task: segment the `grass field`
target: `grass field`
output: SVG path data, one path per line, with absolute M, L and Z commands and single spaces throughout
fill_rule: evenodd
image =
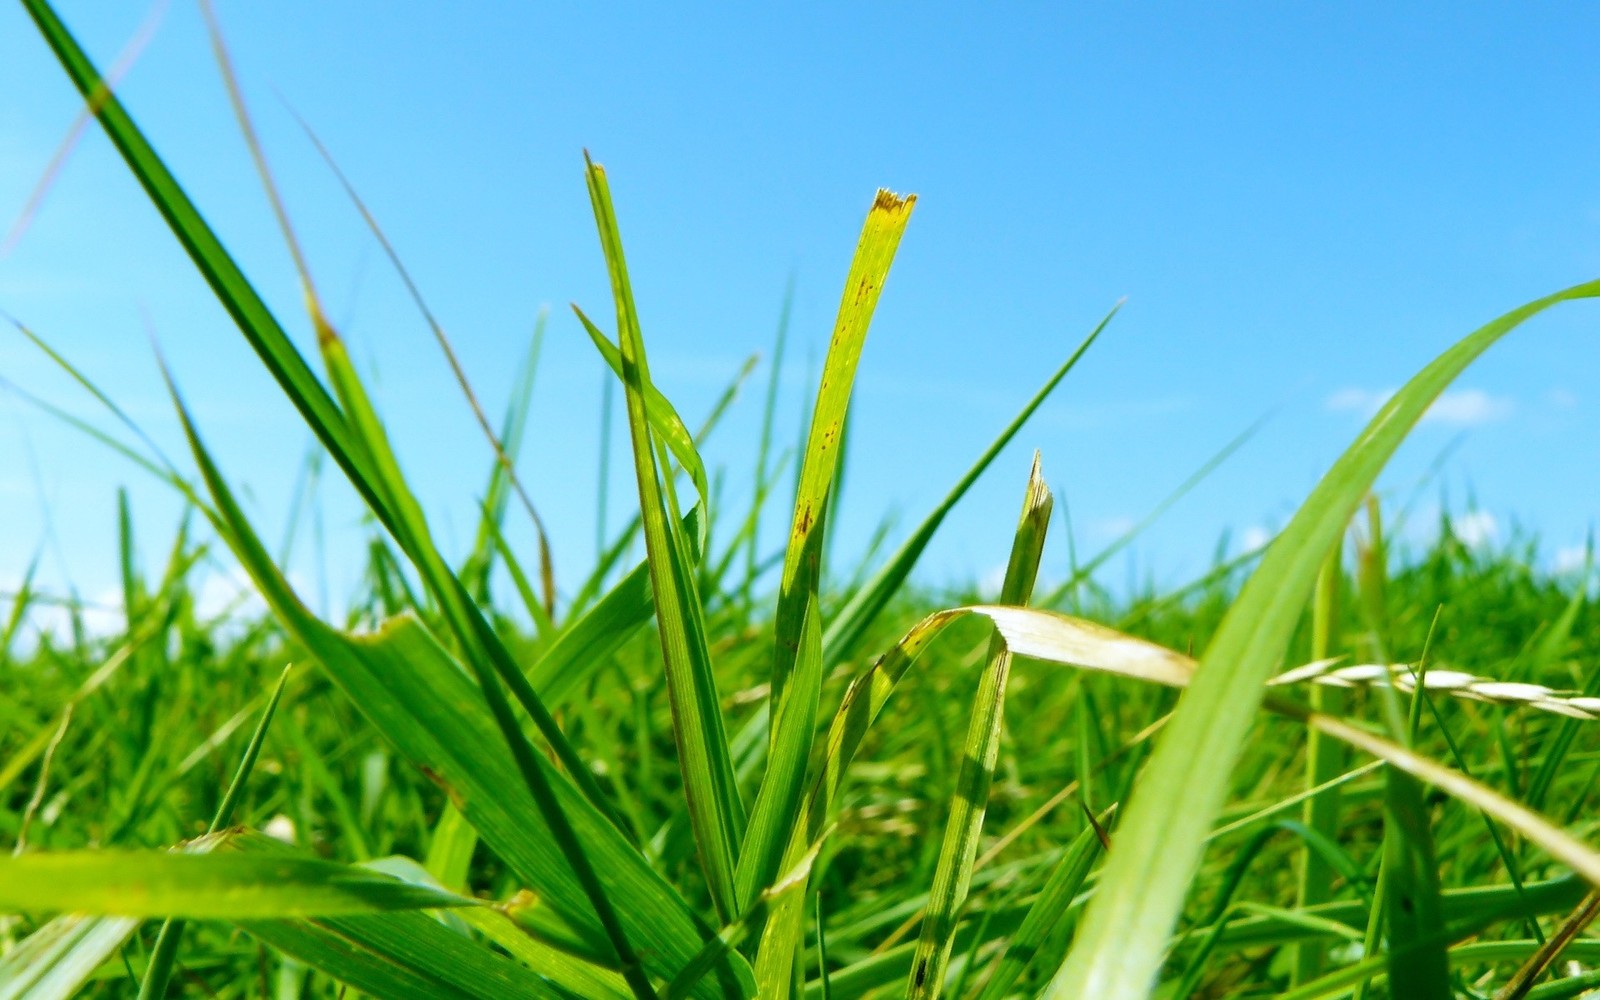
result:
M 1169 592 L 1110 593 L 1095 583 L 1103 552 L 1062 583 L 1037 580 L 1042 548 L 1065 544 L 1044 474 L 994 462 L 1101 331 L 1094 329 L 894 553 L 860 566 L 830 564 L 826 542 L 857 359 L 916 200 L 882 191 L 869 204 L 802 447 L 791 466 L 763 445 L 750 510 L 721 510 L 696 445 L 721 409 L 695 431 L 653 385 L 605 170 L 586 160 L 585 176 L 614 300 L 578 317 L 620 382 L 632 448 L 614 463 L 638 484 L 639 509 L 588 579 L 554 581 L 547 554 L 505 544 L 507 518 L 540 520 L 509 459 L 525 431 L 527 393 L 480 423 L 502 460 L 486 471 L 476 541 L 461 559 L 441 553 L 358 373 L 301 266 L 320 374 L 296 347 L 43 0 L 27 0 L 40 30 L 196 266 L 372 516 L 366 583 L 337 622 L 308 611 L 228 485 L 239 456 L 213 455 L 171 385 L 193 461 L 171 466 L 115 408 L 115 388 L 82 384 L 105 418 L 83 429 L 186 496 L 192 513 L 157 563 L 141 564 L 124 516 L 121 622 L 108 632 L 73 628 L 39 639 L 31 619 L 82 620 L 72 602 L 25 586 L 7 599 L 0 654 L 0 837 L 0 996 L 727 997 L 1573 997 L 1600 984 L 1600 943 L 1584 935 L 1600 881 L 1588 807 L 1600 765 L 1600 625 L 1584 574 L 1540 575 L 1529 539 L 1486 550 L 1458 542 L 1446 517 L 1430 548 L 1396 551 L 1372 489 L 1386 461 L 1451 380 L 1498 339 L 1547 307 L 1600 295 L 1597 281 L 1525 305 L 1467 335 L 1390 398 L 1269 546 Z M 1020 512 L 1004 582 L 998 594 L 928 592 L 911 574 L 944 515 L 982 473 L 1015 478 Z M 225 551 L 252 579 L 269 613 L 208 618 L 196 610 L 197 569 Z M 756 534 L 768 505 L 792 526 L 781 545 Z

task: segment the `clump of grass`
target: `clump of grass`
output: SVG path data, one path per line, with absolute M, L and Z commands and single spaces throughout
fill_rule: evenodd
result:
M 497 432 L 456 370 L 495 456 L 471 553 L 447 560 L 299 253 L 217 37 L 223 72 L 302 279 L 323 374 L 300 353 L 45 1 L 25 0 L 43 36 L 234 321 L 373 516 L 368 585 L 353 620 L 334 624 L 308 610 L 244 513 L 173 386 L 198 479 L 117 432 L 85 428 L 174 487 L 251 577 L 271 615 L 226 638 L 195 614 L 188 580 L 208 547 L 185 523 L 157 580 L 144 579 L 123 517 L 124 630 L 106 641 L 46 642 L 7 670 L 0 817 L 15 856 L 0 862 L 0 911 L 18 913 L 0 931 L 0 997 L 221 991 L 272 977 L 277 995 L 647 997 L 1140 997 L 1284 992 L 1297 997 L 1360 995 L 1568 995 L 1600 979 L 1588 971 L 1534 988 L 1561 947 L 1582 962 L 1596 950 L 1578 936 L 1600 868 L 1580 812 L 1597 767 L 1580 729 L 1594 714 L 1596 618 L 1583 589 L 1528 577 L 1513 552 L 1481 560 L 1446 542 L 1409 565 L 1391 558 L 1374 504 L 1349 574 L 1343 540 L 1385 462 L 1440 391 L 1496 340 L 1544 308 L 1600 294 L 1600 282 L 1577 286 L 1510 312 L 1452 346 L 1387 403 L 1264 553 L 1174 593 L 1109 600 L 1086 574 L 1031 603 L 1051 505 L 1036 458 L 999 603 L 936 607 L 907 580 L 938 525 L 1105 327 L 1093 330 L 894 554 L 829 591 L 827 536 L 859 353 L 916 200 L 880 191 L 867 212 L 796 467 L 798 482 L 777 592 L 763 599 L 755 528 L 780 476 L 761 454 L 751 510 L 719 512 L 694 432 L 653 382 L 606 171 L 586 160 L 584 175 L 612 288 L 613 333 L 579 309 L 576 316 L 622 387 L 640 510 L 560 610 L 547 556 L 527 565 L 503 537 L 512 494 L 539 527 L 513 462 L 531 374 Z M 16 594 L 0 650 L 8 650 L 38 593 Z M 499 601 L 504 579 L 534 627 L 525 635 Z M 1411 666 L 1366 670 L 1329 662 L 1343 656 Z M 1341 705 L 1327 683 L 1363 682 Z M 118 418 L 109 397 L 57 357 Z M 620 566 L 635 539 L 646 559 Z

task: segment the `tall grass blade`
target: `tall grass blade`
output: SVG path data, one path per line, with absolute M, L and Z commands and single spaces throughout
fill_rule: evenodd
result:
M 1101 851 L 1101 836 L 1092 824 L 1086 824 L 1084 829 L 1071 843 L 1052 870 L 1020 926 L 1007 942 L 1004 952 L 994 963 L 988 980 L 976 1000 L 1001 1000 L 1011 989 L 1017 978 L 1028 968 L 1073 902 Z M 1110 819 L 1109 810 L 1099 819 L 1102 824 Z
M 1089 996 L 1117 1000 L 1144 996 L 1159 969 L 1165 941 L 1181 911 L 1209 829 L 1223 800 L 1247 730 L 1261 701 L 1266 680 L 1279 661 L 1322 561 L 1395 449 L 1447 385 L 1494 342 L 1527 319 L 1561 302 L 1600 296 L 1600 282 L 1588 282 L 1532 302 L 1484 326 L 1444 353 L 1390 399 L 1326 476 L 1268 551 L 1225 617 L 1202 658 L 1203 667 L 1182 700 L 1132 796 L 1118 843 L 1084 922 L 1085 931 L 1045 994 L 1052 998 Z
M 918 1000 L 935 1000 L 942 995 L 958 916 L 970 888 L 973 866 L 999 750 L 1011 655 L 998 635 L 990 642 L 961 756 L 961 766 L 950 809 L 908 988 L 908 997 Z M 1041 476 L 1039 454 L 1035 453 L 1020 520 L 1001 590 L 1000 604 L 1025 606 L 1032 595 L 1053 504 L 1051 495 Z
M 691 544 L 682 534 L 671 484 L 671 472 L 657 463 L 656 432 L 647 413 L 649 370 L 605 170 L 586 158 L 588 186 L 615 301 L 628 420 L 659 633 L 665 665 L 679 765 L 699 858 L 721 921 L 728 922 L 736 916 L 735 867 L 744 813 L 730 755 L 706 640 L 702 609 L 690 558 Z

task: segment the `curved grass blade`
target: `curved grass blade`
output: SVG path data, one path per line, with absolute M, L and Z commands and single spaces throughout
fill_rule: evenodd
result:
M 823 835 L 823 823 L 866 733 L 904 673 L 944 628 L 963 616 L 978 615 L 988 619 L 1002 635 L 1011 654 L 1045 662 L 1121 675 L 1134 679 L 1180 687 L 1188 686 L 1197 675 L 1197 661 L 1164 647 L 1071 616 L 1029 608 L 973 606 L 930 614 L 852 683 L 829 729 L 821 763 L 796 824 L 788 855 L 796 856 Z M 1347 722 L 1307 710 L 1278 695 L 1264 699 L 1267 709 L 1311 726 L 1352 747 L 1371 754 L 1503 822 L 1593 884 L 1600 885 L 1600 853 L 1554 825 L 1550 821 L 1471 778 Z M 768 923 L 757 958 L 756 976 L 765 997 L 788 995 L 778 970 L 789 968 L 796 933 L 792 907 L 779 904 Z
M 854 649 L 878 615 L 909 576 L 916 563 L 947 515 L 1079 361 L 1121 308 L 1120 301 L 1105 316 L 992 442 L 916 529 L 866 584 L 852 589 L 850 598 L 834 616 L 824 633 L 824 668 L 837 663 Z
M 842 433 L 857 367 L 870 322 L 899 243 L 916 203 L 916 195 L 901 197 L 881 188 L 866 218 L 845 285 L 802 455 L 793 519 L 786 550 L 774 627 L 776 635 L 769 706 L 775 719 L 798 652 L 807 602 L 817 597 L 821 576 L 825 516 L 830 488 L 836 474 Z M 772 745 L 785 738 L 811 738 L 809 733 L 789 737 L 774 727 L 769 737 Z
M 733 768 L 706 641 L 703 613 L 689 553 L 691 546 L 681 531 L 669 470 L 662 469 L 653 438 L 659 438 L 647 413 L 649 371 L 606 174 L 586 156 L 586 178 L 615 299 L 628 418 L 659 635 L 665 666 L 679 766 L 698 853 L 720 919 L 727 923 L 736 915 L 735 866 L 745 816 Z
M 962 752 L 961 763 L 908 986 L 910 1000 L 935 1000 L 942 995 L 957 919 L 969 891 L 979 835 L 983 826 L 994 769 L 998 758 L 1006 688 L 1012 657 L 999 635 L 991 639 Z M 1032 595 L 1053 505 L 1052 497 L 1040 474 L 1040 458 L 1036 452 L 1000 598 L 1002 605 L 1026 605 Z
M 1393 452 L 1446 386 L 1501 336 L 1557 303 L 1600 296 L 1599 281 L 1575 286 L 1523 306 L 1482 327 L 1442 354 L 1390 399 L 1320 483 L 1266 554 L 1220 625 L 1202 659 L 1203 669 L 1181 701 L 1131 798 L 1119 842 L 1084 921 L 1085 932 L 1044 995 L 1051 998 L 1092 996 L 1113 1000 L 1143 998 L 1158 970 L 1165 942 L 1178 917 L 1249 726 L 1262 700 L 1266 679 L 1280 660 L 1322 561 Z
M 652 383 L 646 385 L 643 392 L 644 410 L 650 428 L 688 474 L 702 505 L 709 499 L 710 490 L 708 477 L 693 437 L 671 402 Z M 573 311 L 608 367 L 626 385 L 627 376 L 622 353 L 578 307 L 574 306 Z

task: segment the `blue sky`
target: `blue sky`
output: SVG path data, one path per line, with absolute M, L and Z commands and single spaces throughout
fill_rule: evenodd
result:
M 1236 540 L 1280 526 L 1382 397 L 1455 339 L 1525 300 L 1600 275 L 1600 77 L 1592 63 L 1600 11 L 1589 5 L 807 5 L 803 8 L 557 4 L 406 5 L 223 2 L 219 9 L 252 110 L 331 311 L 366 369 L 446 547 L 464 545 L 489 458 L 426 330 L 287 108 L 311 122 L 379 218 L 449 331 L 481 395 L 498 411 L 541 306 L 551 310 L 524 470 L 569 580 L 592 559 L 602 367 L 565 304 L 609 318 L 607 285 L 580 174 L 584 147 L 609 169 L 657 381 L 694 423 L 751 352 L 769 353 L 786 280 L 797 282 L 780 436 L 793 442 L 810 362 L 819 364 L 856 234 L 876 186 L 920 195 L 862 362 L 838 553 L 856 554 L 885 515 L 908 530 L 1113 303 L 1129 300 L 1105 337 L 950 520 L 923 569 L 932 584 L 978 579 L 1003 563 L 1032 448 L 1071 509 L 1080 553 L 1106 543 L 1256 419 L 1271 416 L 1246 447 L 1151 529 L 1113 569 L 1175 582 L 1204 570 L 1225 530 Z M 22 241 L 0 263 L 0 304 L 80 364 L 175 455 L 183 452 L 149 344 L 156 337 L 223 465 L 275 537 L 309 438 L 98 132 L 87 132 Z M 1600 494 L 1595 307 L 1574 306 L 1534 322 L 1493 351 L 1417 432 L 1383 482 L 1398 502 L 1446 447 L 1455 448 L 1421 504 L 1477 505 L 1476 533 L 1506 539 L 1517 524 L 1540 535 L 1547 564 L 1583 544 Z M 179 513 L 176 501 L 130 466 L 8 394 L 0 392 L 0 591 L 42 550 L 42 579 L 101 596 L 115 581 L 115 487 L 130 488 L 146 562 L 162 557 Z M 308 344 L 292 271 L 226 102 L 196 7 L 174 3 L 121 88 L 131 111 L 283 320 Z M 0 222 L 9 228 L 75 117 L 74 94 L 18 6 L 0 8 Z M 765 370 L 705 450 L 725 470 L 728 510 L 743 509 Z M 62 2 L 62 14 L 102 67 L 113 62 L 148 12 L 136 6 Z M 0 336 L 0 375 L 78 413 L 94 408 L 17 336 Z M 333 599 L 348 590 L 359 524 L 349 495 L 329 483 L 322 502 Z M 614 526 L 632 498 L 620 481 L 609 505 Z M 295 572 L 312 587 L 318 571 L 303 555 Z M 1066 571 L 1059 538 L 1044 572 Z

